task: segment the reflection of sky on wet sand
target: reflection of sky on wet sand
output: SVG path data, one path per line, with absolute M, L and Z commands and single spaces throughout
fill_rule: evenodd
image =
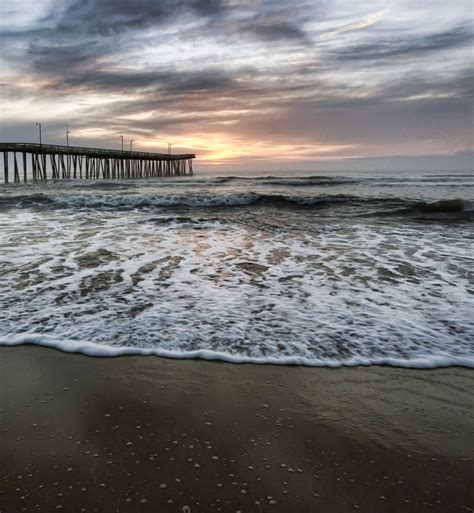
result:
M 470 467 L 466 452 L 473 419 L 469 409 L 470 377 L 465 369 L 444 369 L 421 375 L 399 369 L 377 368 L 352 370 L 285 368 L 270 366 L 234 366 L 203 362 L 177 362 L 155 358 L 90 358 L 31 347 L 1 348 L 0 371 L 0 455 L 1 503 L 8 511 L 35 510 L 38 503 L 47 511 L 99 510 L 106 503 L 128 512 L 147 511 L 151 508 L 173 513 L 189 505 L 192 511 L 210 511 L 230 501 L 233 510 L 254 511 L 256 501 L 278 513 L 293 511 L 311 511 L 315 504 L 331 511 L 341 503 L 341 496 L 368 512 L 375 503 L 379 512 L 417 501 L 421 490 L 435 513 L 444 513 L 447 505 L 464 505 Z

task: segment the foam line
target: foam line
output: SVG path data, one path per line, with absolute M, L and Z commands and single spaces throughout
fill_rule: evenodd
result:
M 93 343 L 69 340 L 61 340 L 42 334 L 21 334 L 10 337 L 0 337 L 0 345 L 7 346 L 36 345 L 55 349 L 68 353 L 78 353 L 92 357 L 147 356 L 155 356 L 172 359 L 197 359 L 211 361 L 218 361 L 236 364 L 263 364 L 291 366 L 326 367 L 330 368 L 368 366 L 387 366 L 417 369 L 431 369 L 455 366 L 474 368 L 474 355 L 456 356 L 430 355 L 411 359 L 389 358 L 377 358 L 371 359 L 359 357 L 352 357 L 345 360 L 327 359 L 311 359 L 303 357 L 284 357 L 280 358 L 270 357 L 262 358 L 238 356 L 216 351 L 202 350 L 187 351 L 187 352 L 155 349 L 128 347 L 115 347 Z

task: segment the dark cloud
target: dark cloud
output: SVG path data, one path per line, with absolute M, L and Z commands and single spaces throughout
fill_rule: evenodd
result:
M 78 0 L 74 0 L 72 4 L 67 8 L 57 26 L 57 30 L 64 32 L 76 31 L 91 35 L 110 36 L 125 31 L 158 25 L 178 13 L 186 10 L 190 10 L 202 16 L 209 16 L 216 15 L 222 8 L 221 0 Z
M 244 30 L 260 39 L 271 41 L 294 41 L 307 42 L 308 39 L 304 31 L 294 23 L 286 21 L 261 21 L 263 22 L 250 24 L 245 27 Z
M 208 29 L 223 34 L 233 34 L 241 36 L 248 36 L 264 42 L 285 44 L 289 42 L 310 44 L 310 39 L 304 30 L 301 15 L 305 8 L 305 2 L 301 0 L 297 4 L 278 1 L 268 2 L 261 0 L 252 3 L 251 8 L 243 2 L 239 5 L 238 3 L 228 4 L 221 11 L 220 16 L 211 19 Z M 312 2 L 313 10 L 319 5 Z M 317 12 L 322 12 L 321 5 Z
M 131 71 L 109 70 L 101 67 L 97 61 L 93 60 L 89 63 L 87 55 L 84 59 L 68 60 L 68 52 L 56 54 L 56 59 L 52 67 L 48 59 L 37 63 L 37 70 L 48 74 L 47 88 L 51 91 L 55 91 L 61 94 L 69 94 L 78 90 L 93 91 L 105 93 L 113 92 L 117 93 L 130 92 L 145 94 L 149 91 L 165 96 L 191 93 L 222 92 L 235 92 L 241 89 L 231 73 L 227 74 L 222 71 L 210 68 L 199 71 L 163 71 L 157 70 L 130 72 Z M 60 74 L 55 72 L 58 65 L 58 58 L 65 62 Z
M 198 73 L 181 73 L 167 81 L 166 86 L 166 91 L 170 94 L 204 92 L 210 91 L 214 93 L 218 91 L 237 91 L 241 89 L 231 75 L 227 75 L 221 71 L 209 70 L 205 70 Z
M 42 74 L 51 74 L 59 77 L 66 74 L 77 71 L 88 66 L 94 66 L 98 58 L 108 53 L 108 49 L 100 44 L 92 42 L 85 43 L 81 41 L 74 43 L 61 43 L 58 41 L 52 40 L 48 42 L 30 45 L 28 52 L 29 61 L 35 71 Z
M 421 74 L 410 74 L 397 80 L 387 82 L 378 96 L 388 101 L 397 100 L 419 96 L 451 96 L 457 98 L 472 99 L 474 96 L 474 71 L 471 69 L 462 69 L 455 73 L 438 77 L 427 77 Z
M 47 28 L 33 32 L 24 30 L 7 34 L 9 38 L 17 38 L 26 44 L 29 65 L 32 72 L 46 79 L 47 86 L 50 90 L 93 89 L 105 91 L 141 90 L 153 87 L 176 93 L 227 88 L 235 89 L 235 82 L 223 71 L 208 70 L 193 75 L 185 71 L 177 72 L 171 64 L 170 69 L 152 69 L 145 71 L 125 71 L 107 69 L 112 57 L 118 68 L 121 60 L 119 55 L 136 45 L 142 29 L 173 23 L 173 16 L 191 12 L 206 19 L 204 30 L 218 37 L 227 37 L 233 33 L 270 42 L 307 42 L 306 34 L 296 23 L 287 20 L 291 11 L 278 2 L 251 20 L 235 20 L 236 5 L 219 0 L 137 0 L 132 2 L 128 0 L 75 0 L 58 16 L 52 13 L 42 21 L 55 26 L 54 30 Z M 198 43 L 203 33 L 189 32 L 185 35 Z
M 463 24 L 450 30 L 415 38 L 407 36 L 407 39 L 388 39 L 369 44 L 364 44 L 352 45 L 337 51 L 337 59 L 344 61 L 363 61 L 380 60 L 399 57 L 413 57 L 422 56 L 428 53 L 442 51 L 472 44 L 473 36 L 472 30 L 467 26 Z

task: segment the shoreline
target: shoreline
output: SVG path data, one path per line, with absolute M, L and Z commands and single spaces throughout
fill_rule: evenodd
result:
M 343 513 L 360 510 L 368 513 L 433 511 L 441 513 L 473 511 L 474 493 L 472 489 L 474 453 L 471 436 L 474 429 L 474 401 L 471 396 L 474 374 L 470 368 L 454 367 L 419 370 L 382 366 L 336 368 L 242 364 L 136 356 L 96 358 L 30 345 L 0 348 L 0 512 L 42 511 L 81 512 L 182 512 L 187 505 L 192 513 L 228 512 Z
M 56 350 L 70 354 L 77 354 L 89 357 L 108 358 L 124 357 L 128 356 L 137 357 L 152 356 L 165 359 L 176 360 L 191 360 L 213 362 L 236 365 L 265 365 L 289 367 L 329 368 L 386 367 L 419 370 L 430 370 L 444 368 L 459 368 L 474 369 L 474 356 L 462 357 L 437 356 L 406 359 L 385 357 L 371 360 L 363 357 L 354 357 L 344 360 L 329 359 L 325 360 L 311 360 L 305 357 L 270 357 L 264 358 L 232 355 L 218 351 L 198 350 L 188 352 L 125 346 L 116 347 L 89 342 L 80 342 L 72 340 L 58 340 L 43 334 L 28 334 L 11 337 L 0 337 L 0 347 L 13 347 L 30 346 Z

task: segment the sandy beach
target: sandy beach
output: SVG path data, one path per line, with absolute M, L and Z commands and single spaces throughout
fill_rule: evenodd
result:
M 380 367 L 335 369 L 225 364 L 201 361 L 177 361 L 151 357 L 94 358 L 37 347 L 0 348 L 0 513 L 35 512 L 136 512 L 203 513 L 214 512 L 343 513 L 358 511 L 369 513 L 454 512 L 474 511 L 472 432 L 474 427 L 472 388 L 474 374 L 468 369 L 452 368 L 424 371 Z

